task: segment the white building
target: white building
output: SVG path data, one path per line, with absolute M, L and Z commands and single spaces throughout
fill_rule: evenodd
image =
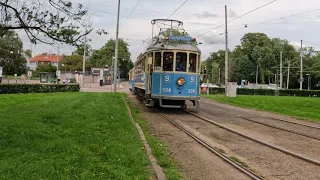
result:
M 57 65 L 63 58 L 63 56 L 53 55 L 40 55 L 36 56 L 30 59 L 30 63 L 29 64 L 30 70 L 35 70 L 37 68 L 38 64 L 50 64 L 56 67 L 57 67 Z

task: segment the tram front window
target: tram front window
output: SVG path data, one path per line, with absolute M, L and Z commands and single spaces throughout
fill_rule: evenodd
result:
M 176 55 L 176 59 L 175 64 L 176 62 L 175 71 L 183 72 L 186 72 L 187 56 L 187 53 L 177 53 Z
M 197 55 L 192 53 L 190 53 L 189 56 L 189 72 L 196 73 L 197 61 Z
M 164 52 L 163 55 L 163 71 L 172 71 L 173 69 L 172 70 L 173 58 L 173 52 Z

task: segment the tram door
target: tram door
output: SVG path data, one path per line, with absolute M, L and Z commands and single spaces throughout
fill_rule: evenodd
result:
M 147 62 L 148 64 L 148 73 L 149 71 L 148 86 L 150 88 L 148 88 L 151 93 L 152 87 L 152 80 L 153 66 L 153 61 L 152 54 L 153 53 L 149 54 L 147 61 L 149 62 Z

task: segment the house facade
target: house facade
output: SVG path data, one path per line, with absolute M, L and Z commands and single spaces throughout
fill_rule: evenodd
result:
M 29 64 L 30 70 L 35 70 L 39 64 L 50 64 L 56 67 L 57 67 L 58 63 L 63 59 L 63 56 L 61 55 L 37 55 L 39 56 L 32 57 L 30 60 Z

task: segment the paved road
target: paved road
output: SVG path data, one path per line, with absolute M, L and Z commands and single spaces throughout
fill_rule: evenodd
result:
M 113 85 L 109 85 L 101 86 L 97 83 L 85 83 L 85 85 L 83 88 L 82 86 L 80 92 L 113 92 L 114 90 L 114 89 Z M 129 82 L 121 82 L 120 85 L 117 85 L 117 92 L 120 92 L 129 93 Z

